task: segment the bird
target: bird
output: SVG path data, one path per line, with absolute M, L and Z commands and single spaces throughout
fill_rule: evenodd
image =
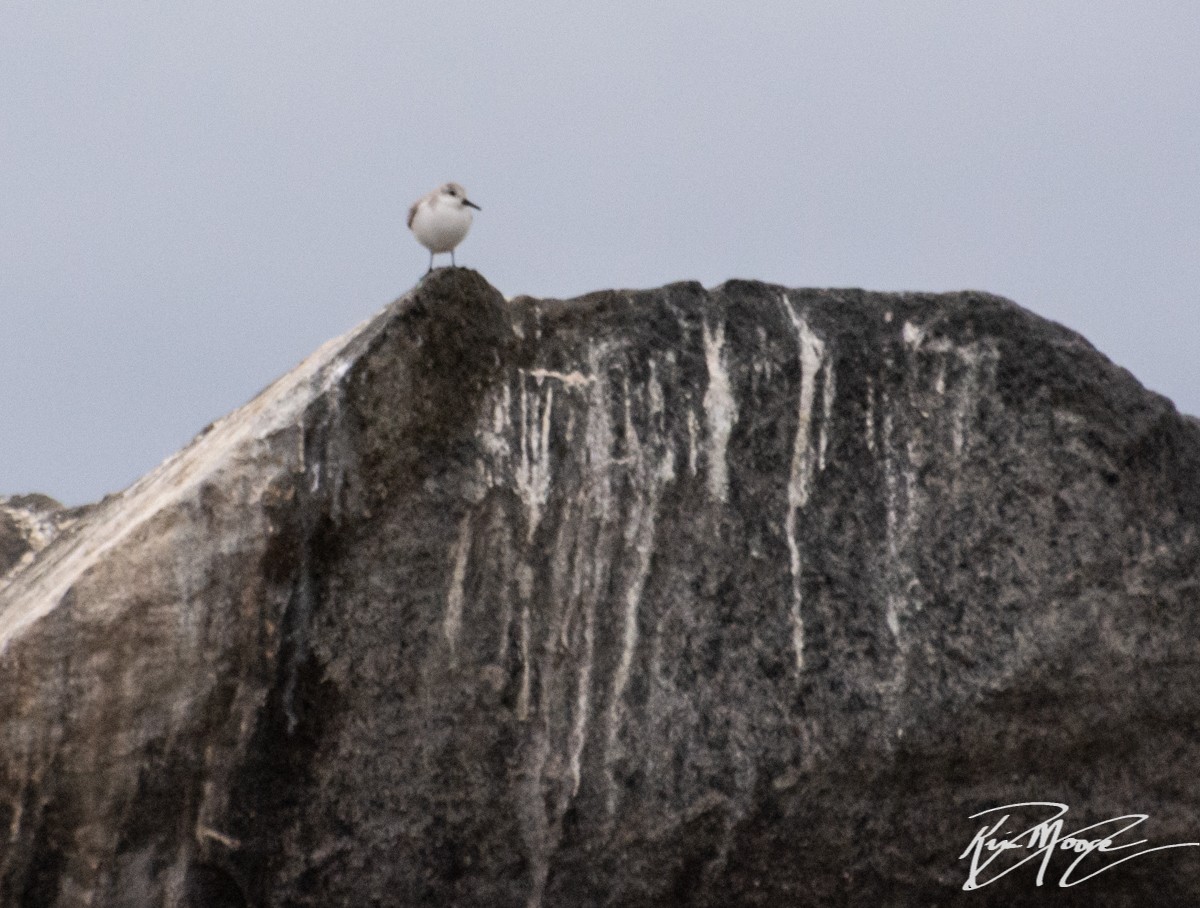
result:
M 454 249 L 465 237 L 471 225 L 473 217 L 469 209 L 482 210 L 468 199 L 464 188 L 458 183 L 448 182 L 428 193 L 412 205 L 409 211 L 407 223 L 419 242 L 430 250 L 430 262 L 427 274 L 433 270 L 434 254 L 449 252 L 455 268 Z

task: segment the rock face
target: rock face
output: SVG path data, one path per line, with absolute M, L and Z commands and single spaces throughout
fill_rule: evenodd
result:
M 1200 429 L 1073 334 L 996 297 L 791 290 L 750 282 L 599 293 L 571 301 L 504 299 L 473 271 L 441 270 L 371 321 L 329 345 L 128 490 L 95 506 L 0 582 L 0 898 L 3 906 L 669 906 L 939 904 L 1193 905 L 1200 879 L 1200 848 L 1173 849 L 1128 861 L 1070 889 L 1057 885 L 1071 859 L 1053 856 L 1040 890 L 1030 863 L 972 894 L 961 892 L 978 810 L 1031 800 L 1070 804 L 1066 831 L 1132 812 L 1151 815 L 1135 836 L 1155 845 L 1199 841 Z M 1111 862 L 1092 855 L 1075 877 Z
M 58 502 L 46 496 L 35 494 L 22 496 L 0 497 L 0 582 L 6 573 L 29 561 L 63 529 L 73 523 L 87 509 L 66 509 Z

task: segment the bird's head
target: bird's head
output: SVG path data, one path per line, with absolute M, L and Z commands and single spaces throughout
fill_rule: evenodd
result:
M 444 202 L 460 208 L 465 206 L 473 208 L 477 210 L 481 210 L 476 204 L 470 201 L 467 197 L 465 189 L 459 184 L 451 182 L 441 186 L 440 193 Z

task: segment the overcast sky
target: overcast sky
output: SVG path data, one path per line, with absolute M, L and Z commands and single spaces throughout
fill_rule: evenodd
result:
M 1197 301 L 1200 294 L 1200 2 L 942 2 L 432 3 L 138 3 L 4 2 L 0 22 L 0 495 L 41 490 L 74 505 L 119 490 L 305 356 L 408 289 L 423 274 L 428 256 L 404 228 L 408 204 L 441 181 L 458 180 L 483 209 L 457 257 L 507 293 L 566 297 L 606 287 L 647 287 L 684 279 L 756 278 L 789 285 L 998 292 L 1071 327 L 1185 411 L 1200 414 Z

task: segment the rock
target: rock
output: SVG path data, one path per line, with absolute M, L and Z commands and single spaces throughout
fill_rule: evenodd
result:
M 63 530 L 70 527 L 86 509 L 68 509 L 55 500 L 45 495 L 32 494 L 22 496 L 0 497 L 0 579 L 13 568 L 29 560 Z
M 1071 889 L 1057 886 L 1069 860 L 1055 856 L 1041 893 L 1028 867 L 965 896 L 966 850 L 987 807 L 1054 800 L 1073 807 L 1067 830 L 1131 812 L 1150 814 L 1138 836 L 1156 845 L 1200 840 L 1197 638 L 1200 634 L 1200 428 L 1070 332 L 997 297 L 792 290 L 751 282 L 593 294 L 573 301 L 504 299 L 473 271 L 446 269 L 310 359 L 122 494 L 104 500 L 0 584 L 0 903 L 7 906 L 457 906 L 1010 905 L 1044 894 L 1059 905 L 1193 904 L 1200 849 L 1175 849 L 1129 861 Z

